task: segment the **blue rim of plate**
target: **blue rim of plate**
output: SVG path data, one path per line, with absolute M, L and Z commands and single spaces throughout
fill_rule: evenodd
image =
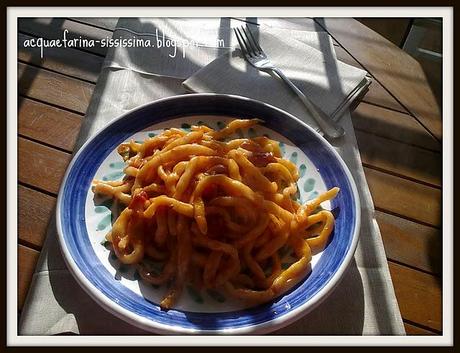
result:
M 346 165 L 334 149 L 323 137 L 297 118 L 275 107 L 245 97 L 215 94 L 189 94 L 161 99 L 138 107 L 117 118 L 87 141 L 74 156 L 67 170 L 58 196 L 56 214 L 59 239 L 64 258 L 71 272 L 80 284 L 102 307 L 128 322 L 143 329 L 159 333 L 238 334 L 266 333 L 285 326 L 311 311 L 328 295 L 337 284 L 352 258 L 358 241 L 360 218 L 360 203 L 355 183 Z M 157 123 L 176 118 L 195 115 L 231 116 L 249 118 L 260 118 L 265 121 L 264 125 L 286 137 L 302 150 L 315 165 L 328 188 L 338 186 L 342 190 L 331 203 L 332 209 L 338 208 L 340 212 L 337 218 L 332 239 L 310 275 L 287 293 L 269 303 L 244 310 L 220 313 L 200 313 L 175 310 L 163 311 L 158 306 L 120 284 L 99 262 L 92 248 L 85 224 L 85 200 L 93 178 L 99 166 L 111 151 L 135 133 Z

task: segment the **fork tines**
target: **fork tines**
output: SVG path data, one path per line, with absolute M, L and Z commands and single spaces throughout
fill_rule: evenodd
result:
M 245 56 L 255 57 L 261 55 L 263 52 L 262 48 L 259 46 L 247 24 L 245 27 L 234 28 L 235 35 L 242 51 Z

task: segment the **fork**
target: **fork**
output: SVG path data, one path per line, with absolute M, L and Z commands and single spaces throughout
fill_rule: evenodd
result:
M 327 137 L 334 139 L 338 138 L 344 135 L 345 133 L 344 129 L 338 125 L 326 114 L 315 106 L 295 85 L 291 80 L 284 75 L 282 71 L 273 64 L 255 39 L 249 28 L 246 25 L 246 30 L 244 27 L 234 28 L 234 31 L 242 52 L 246 60 L 254 67 L 262 71 L 276 73 L 299 97 L 318 124 L 320 128 Z

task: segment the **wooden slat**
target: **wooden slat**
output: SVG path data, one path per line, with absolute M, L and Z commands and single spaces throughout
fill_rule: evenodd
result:
M 370 84 L 369 89 L 365 96 L 363 97 L 362 101 L 368 103 L 379 106 L 406 114 L 408 114 L 407 110 L 393 97 L 389 94 L 381 84 L 372 77 L 372 83 Z
M 408 320 L 442 332 L 442 302 L 441 285 L 440 280 L 432 275 L 424 273 L 390 262 L 389 267 L 395 291 L 402 317 Z
M 441 112 L 434 95 L 429 86 L 425 75 L 420 65 L 416 60 L 389 41 L 355 20 L 343 18 L 327 18 L 316 20 L 359 62 L 387 89 L 418 119 L 440 140 L 442 137 L 442 125 Z
M 410 324 L 408 323 L 404 323 L 404 325 L 406 332 L 407 335 L 434 335 L 437 334 L 433 332 Z
M 31 185 L 57 195 L 64 172 L 71 158 L 71 155 L 23 138 L 19 138 L 18 145 L 19 168 L 18 169 L 19 181 Z
M 394 141 L 364 132 L 356 131 L 356 136 L 362 161 L 366 165 L 416 180 L 425 182 L 436 186 L 440 186 L 442 182 L 442 155 L 438 152 L 434 152 L 400 142 Z
M 427 77 L 427 79 L 439 106 L 442 106 L 443 94 L 443 78 L 442 65 L 443 65 L 442 61 L 434 61 L 428 57 L 418 57 L 417 60 L 423 68 L 424 72 Z
M 407 113 L 407 111 L 395 98 L 391 96 L 379 82 L 373 78 L 372 82 L 369 87 L 368 91 L 363 98 L 362 101 L 404 113 Z M 339 45 L 334 47 L 338 60 L 355 67 L 365 70 L 354 58 Z
M 44 50 L 43 57 L 41 57 L 40 48 L 36 47 L 25 47 L 26 42 L 35 38 L 30 36 L 18 33 L 18 60 L 52 70 L 64 74 L 93 82 L 96 82 L 102 67 L 103 57 L 72 48 L 65 48 L 61 47 L 47 48 Z
M 77 112 L 85 113 L 90 101 L 94 85 L 90 83 L 69 77 L 56 73 L 44 70 L 31 66 L 20 63 L 18 63 L 18 88 L 20 94 L 29 97 L 70 109 Z
M 45 238 L 48 222 L 52 214 L 56 202 L 56 198 L 20 185 L 18 189 L 18 215 L 19 219 L 18 226 L 19 239 L 24 241 L 37 247 L 41 247 Z
M 18 276 L 18 309 L 21 310 L 23 306 L 30 284 L 35 267 L 39 256 L 39 252 L 30 248 L 18 244 L 18 269 L 19 267 Z
M 118 18 L 98 17 L 77 17 L 73 18 L 73 17 L 69 19 L 79 22 L 85 23 L 89 25 L 100 27 L 107 30 L 112 31 L 114 30 L 118 21 Z
M 439 228 L 441 224 L 441 190 L 398 177 L 379 171 L 365 167 L 364 170 L 371 194 L 376 208 L 394 213 L 413 220 L 422 222 Z
M 436 274 L 440 275 L 442 267 L 442 237 L 441 230 L 439 229 L 423 225 L 382 212 L 376 211 L 376 217 L 381 233 L 387 257 L 398 262 Z
M 399 47 L 402 45 L 409 27 L 410 25 L 410 18 L 354 18 L 374 31 L 378 33 L 390 41 L 394 44 Z
M 18 18 L 18 30 L 23 33 L 48 39 L 63 39 L 63 33 L 66 28 L 68 32 L 66 36 L 67 39 L 88 40 L 95 40 L 94 41 L 112 37 L 112 31 L 97 28 L 63 18 Z M 83 47 L 79 45 L 77 48 L 81 48 L 87 51 L 103 56 L 105 56 L 107 51 L 107 47 L 104 47 L 99 43 L 94 42 L 94 46 L 87 46 Z
M 441 144 L 428 133 L 412 116 L 362 102 L 352 113 L 352 120 L 355 129 L 371 133 L 394 140 L 439 152 L 441 151 Z
M 35 101 L 23 97 L 19 106 L 18 119 L 18 132 L 22 135 L 66 150 L 70 152 L 72 151 L 82 123 L 83 117 L 79 115 Z

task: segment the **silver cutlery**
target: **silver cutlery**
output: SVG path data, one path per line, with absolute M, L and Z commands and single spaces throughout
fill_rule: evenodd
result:
M 333 139 L 339 138 L 345 134 L 344 129 L 340 126 L 321 110 L 314 105 L 294 84 L 291 80 L 284 75 L 282 71 L 273 64 L 255 39 L 249 28 L 247 27 L 233 28 L 242 52 L 246 60 L 254 67 L 262 71 L 275 73 L 294 91 L 304 104 L 315 120 L 324 134 L 326 136 Z

